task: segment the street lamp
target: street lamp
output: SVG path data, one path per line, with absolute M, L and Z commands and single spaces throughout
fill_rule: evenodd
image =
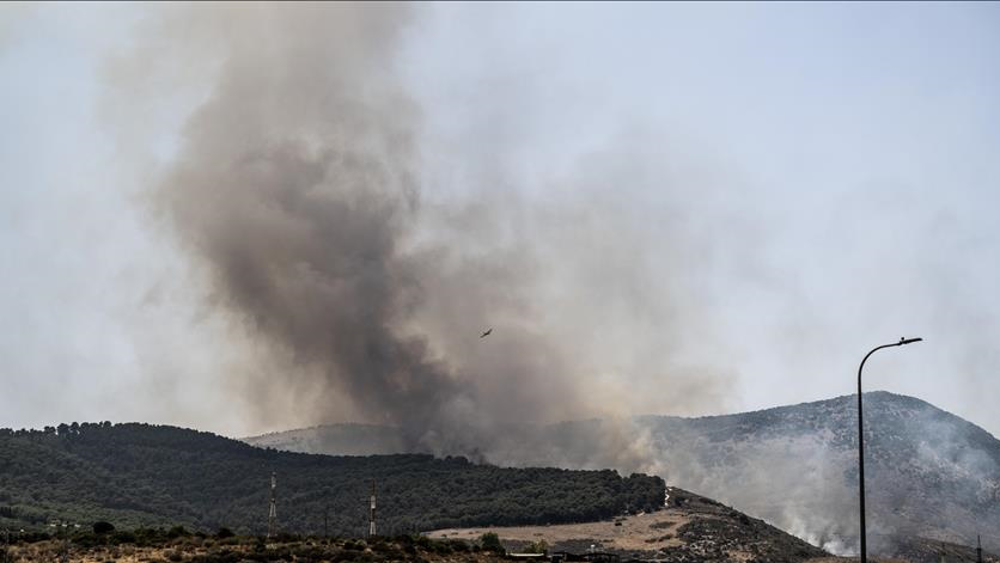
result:
M 867 563 L 866 552 L 865 494 L 864 471 L 863 415 L 862 394 L 862 371 L 865 363 L 872 354 L 881 349 L 900 346 L 922 341 L 924 339 L 919 338 L 901 338 L 899 342 L 877 346 L 865 355 L 859 367 L 858 374 L 858 409 L 859 431 L 859 481 L 860 503 L 860 541 L 861 563 Z

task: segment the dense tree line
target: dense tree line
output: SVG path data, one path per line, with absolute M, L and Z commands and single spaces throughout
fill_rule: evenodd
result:
M 58 521 L 87 525 L 102 519 L 122 528 L 183 525 L 196 529 L 215 530 L 224 525 L 246 534 L 265 531 L 271 471 L 278 476 L 278 518 L 283 531 L 359 536 L 367 530 L 368 500 L 372 478 L 378 486 L 378 520 L 381 532 L 392 534 L 454 526 L 557 523 L 603 519 L 628 511 L 651 510 L 663 504 L 664 484 L 661 479 L 637 474 L 624 478 L 612 471 L 574 471 L 544 468 L 515 469 L 475 464 L 461 457 L 437 458 L 426 455 L 337 457 L 266 450 L 204 432 L 142 424 L 72 424 L 32 431 L 0 429 L 0 525 L 36 528 Z

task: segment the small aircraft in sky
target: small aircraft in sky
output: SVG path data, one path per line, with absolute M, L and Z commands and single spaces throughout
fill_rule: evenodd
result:
M 480 338 L 484 338 L 492 333 L 492 327 L 489 328 L 489 329 L 484 332 L 480 335 Z

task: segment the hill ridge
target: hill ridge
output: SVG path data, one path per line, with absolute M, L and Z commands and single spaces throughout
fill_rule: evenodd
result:
M 663 479 L 641 475 L 621 476 L 612 471 L 572 471 L 552 468 L 518 469 L 475 464 L 462 457 L 435 458 L 426 454 L 403 454 L 360 458 L 267 450 L 207 432 L 162 425 L 127 423 L 118 425 L 84 424 L 61 436 L 54 431 L 0 430 L 0 526 L 39 528 L 56 519 L 88 523 L 104 518 L 123 526 L 175 525 L 209 529 L 224 525 L 246 532 L 260 532 L 266 520 L 268 480 L 273 470 L 279 475 L 281 522 L 288 531 L 319 531 L 328 508 L 330 530 L 345 535 L 360 535 L 366 527 L 364 501 L 371 478 L 380 479 L 380 519 L 386 530 L 406 531 L 445 526 L 551 521 L 576 521 L 611 517 L 627 509 L 654 509 L 664 503 Z
M 625 421 L 576 421 L 529 428 L 520 434 L 501 435 L 486 459 L 515 466 L 540 464 L 573 468 L 604 466 L 626 471 L 635 468 L 662 476 L 671 484 L 721 501 L 837 553 L 849 553 L 857 546 L 857 396 L 853 394 L 741 413 L 695 417 L 641 415 Z M 865 392 L 866 456 L 870 534 L 877 537 L 872 546 L 875 553 L 891 555 L 910 538 L 924 538 L 973 546 L 979 532 L 988 551 L 1000 551 L 1000 440 L 983 428 L 920 398 L 879 390 Z M 281 448 L 331 451 L 351 444 L 349 433 L 327 434 L 321 429 L 302 435 L 295 431 L 249 442 Z M 630 451 L 642 454 L 625 461 L 634 465 L 622 467 L 620 459 L 605 457 L 596 445 L 609 437 L 633 439 Z

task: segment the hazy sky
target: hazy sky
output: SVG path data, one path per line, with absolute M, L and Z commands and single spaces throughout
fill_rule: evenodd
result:
M 1000 130 L 1000 3 L 564 4 L 416 5 L 390 60 L 419 112 L 420 179 L 426 237 L 441 240 L 487 230 L 491 241 L 527 234 L 539 273 L 531 284 L 532 330 L 557 333 L 563 354 L 579 354 L 599 368 L 582 377 L 588 393 L 607 394 L 617 413 L 715 414 L 825 398 L 853 392 L 857 364 L 868 348 L 906 336 L 924 336 L 926 343 L 882 352 L 867 364 L 866 386 L 918 396 L 1000 434 Z M 0 222 L 0 426 L 29 427 L 76 420 L 152 421 L 239 435 L 316 422 L 298 415 L 295 396 L 270 385 L 274 406 L 268 417 L 247 406 L 241 370 L 270 369 L 228 342 L 226 321 L 204 306 L 194 266 L 178 251 L 176 235 L 150 207 L 147 195 L 183 141 L 185 123 L 212 91 L 214 62 L 195 41 L 147 50 L 149 24 L 162 16 L 152 5 L 4 4 L 0 6 Z M 490 209 L 488 224 L 467 225 L 448 211 L 455 202 Z M 358 418 L 347 400 L 331 406 L 327 421 Z M 422 307 L 447 309 L 447 291 L 430 295 Z M 417 328 L 439 336 L 445 326 L 416 316 Z M 122 72 L 133 82 L 126 96 L 119 87 Z M 447 356 L 448 337 L 434 337 Z

